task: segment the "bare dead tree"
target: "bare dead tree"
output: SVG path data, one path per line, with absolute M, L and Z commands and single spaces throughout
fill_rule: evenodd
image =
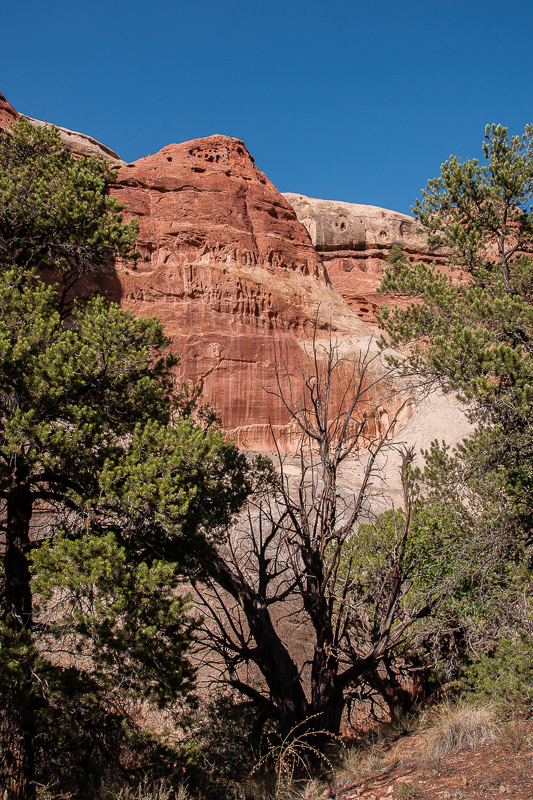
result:
M 243 693 L 271 716 L 292 727 L 307 719 L 311 728 L 338 733 L 349 692 L 370 675 L 383 675 L 382 665 L 412 624 L 430 611 L 427 602 L 405 607 L 401 602 L 413 583 L 404 562 L 415 498 L 408 477 L 413 451 L 404 452 L 401 464 L 405 526 L 398 531 L 385 565 L 377 573 L 370 589 L 356 564 L 358 527 L 369 518 L 379 455 L 391 447 L 390 436 L 408 399 L 395 399 L 397 410 L 385 427 L 376 424 L 377 397 L 392 384 L 372 346 L 354 356 L 342 356 L 340 344 L 315 338 L 307 354 L 292 364 L 277 364 L 277 395 L 287 410 L 296 439 L 296 464 L 289 465 L 278 447 L 279 478 L 274 487 L 250 504 L 247 515 L 228 531 L 223 544 L 206 565 L 209 577 L 195 588 L 206 618 L 201 656 L 213 675 Z M 347 459 L 357 457 L 362 469 L 358 491 L 345 490 L 339 474 Z

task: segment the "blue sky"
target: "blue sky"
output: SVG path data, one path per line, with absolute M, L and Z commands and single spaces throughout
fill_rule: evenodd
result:
M 516 134 L 533 121 L 533 2 L 529 0 L 363 0 L 136 0 L 45 0 L 3 3 L 0 57 L 0 89 L 18 111 L 93 135 L 129 161 L 157 151 L 166 144 L 219 133 L 242 138 L 258 164 L 281 191 L 293 191 L 317 197 L 378 205 L 409 213 L 410 206 L 450 153 L 469 158 L 480 154 L 485 123 L 500 122 Z

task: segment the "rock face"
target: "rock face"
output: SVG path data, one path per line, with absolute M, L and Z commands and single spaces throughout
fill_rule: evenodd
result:
M 387 257 L 392 246 L 400 247 L 405 254 L 417 260 L 444 264 L 444 256 L 429 253 L 424 235 L 418 231 L 415 219 L 407 215 L 373 206 L 316 199 L 293 193 L 284 193 L 285 197 L 294 209 L 300 222 L 306 227 L 313 243 L 326 265 L 333 284 L 360 318 L 372 326 L 376 322 L 374 314 L 383 303 L 390 302 L 389 298 L 377 292 L 386 264 Z
M 59 132 L 60 137 L 65 147 L 73 152 L 75 155 L 89 157 L 99 157 L 109 161 L 113 167 L 126 164 L 115 152 L 95 139 L 83 133 L 75 132 L 63 127 L 56 126 Z M 46 127 L 48 123 L 31 118 L 27 118 L 35 127 Z
M 138 216 L 140 228 L 139 247 L 146 259 L 136 270 L 120 269 L 116 286 L 104 285 L 110 295 L 139 315 L 155 314 L 161 318 L 177 352 L 181 354 L 180 377 L 202 385 L 205 396 L 215 404 L 226 428 L 245 449 L 271 450 L 271 427 L 276 434 L 287 430 L 288 414 L 272 392 L 277 391 L 276 372 L 284 373 L 284 364 L 303 360 L 317 322 L 320 336 L 329 337 L 329 330 L 340 342 L 344 353 L 369 346 L 376 356 L 372 335 L 331 284 L 320 257 L 291 206 L 257 167 L 241 140 L 216 135 L 166 147 L 159 152 L 121 168 L 113 192 L 131 215 Z M 402 401 L 396 396 L 389 398 L 391 386 L 381 386 L 368 394 L 369 409 L 379 409 L 373 424 L 380 426 L 385 405 L 390 419 Z M 292 370 L 292 387 L 296 398 L 300 395 L 302 377 Z M 381 368 L 377 358 L 367 380 L 373 380 Z M 290 439 L 282 439 L 282 448 L 291 450 Z M 282 381 L 287 389 L 287 377 L 282 373 Z
M 388 251 L 393 245 L 399 246 L 403 251 L 417 254 L 428 253 L 424 235 L 417 231 L 416 221 L 410 216 L 374 206 L 309 198 L 299 194 L 285 193 L 284 196 L 295 210 L 299 220 L 306 228 L 316 249 L 321 253 L 330 252 L 368 251 L 376 249 Z
M 86 134 L 75 132 L 63 127 L 57 127 L 63 144 L 77 155 L 89 157 L 93 156 L 106 158 L 113 166 L 124 165 L 125 162 L 112 150 Z M 0 129 L 8 128 L 18 119 L 19 114 L 6 99 L 4 95 L 0 91 Z M 48 123 L 38 120 L 32 118 L 28 118 L 31 123 L 37 127 L 45 127 Z
M 138 245 L 144 257 L 135 271 L 122 264 L 113 275 L 99 276 L 98 288 L 139 316 L 157 315 L 164 323 L 174 350 L 180 354 L 179 377 L 202 386 L 205 399 L 215 405 L 225 427 L 244 449 L 272 451 L 274 433 L 282 450 L 294 450 L 294 432 L 287 412 L 277 394 L 280 386 L 297 400 L 301 395 L 305 368 L 313 335 L 323 344 L 333 337 L 342 356 L 352 357 L 365 352 L 370 363 L 364 383 L 365 391 L 359 412 L 370 419 L 369 432 L 379 432 L 388 426 L 405 399 L 388 380 L 378 380 L 385 374 L 372 331 L 347 304 L 331 282 L 321 255 L 292 207 L 254 163 L 242 141 L 218 135 L 165 147 L 158 153 L 129 164 L 118 163 L 118 179 L 112 191 L 126 208 L 126 217 L 138 216 L 140 229 Z M 109 159 L 119 159 L 113 152 L 89 137 L 62 129 L 63 140 L 77 155 L 100 155 Z M 4 98 L 4 125 L 9 125 L 17 115 Z M 395 425 L 396 431 L 412 413 L 408 403 Z M 352 246 L 359 240 L 354 235 L 342 243 Z
M 19 115 L 11 105 L 6 99 L 4 95 L 0 91 L 0 129 L 9 127 L 18 117 Z

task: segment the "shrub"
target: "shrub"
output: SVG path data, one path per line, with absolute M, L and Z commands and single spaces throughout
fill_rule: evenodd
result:
M 464 682 L 468 688 L 483 697 L 506 707 L 521 710 L 533 710 L 533 637 L 521 631 L 515 638 L 508 638 L 502 639 L 497 648 L 490 654 L 481 656 L 477 662 L 470 667 L 465 676 Z

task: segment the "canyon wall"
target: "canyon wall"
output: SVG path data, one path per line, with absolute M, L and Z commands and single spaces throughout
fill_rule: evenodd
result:
M 372 331 L 356 316 L 330 281 L 321 259 L 291 206 L 256 165 L 241 140 L 217 135 L 171 146 L 119 169 L 113 192 L 131 215 L 138 217 L 140 230 L 138 245 L 145 259 L 135 270 L 120 268 L 116 287 L 102 286 L 125 307 L 140 315 L 155 314 L 163 321 L 176 351 L 181 354 L 179 377 L 202 385 L 204 396 L 215 404 L 225 427 L 240 445 L 250 450 L 272 450 L 272 431 L 284 449 L 292 450 L 290 434 L 289 415 L 278 397 L 277 372 L 286 393 L 290 388 L 297 399 L 302 393 L 302 376 L 295 365 L 304 363 L 316 327 L 321 341 L 332 335 L 345 355 L 369 350 L 368 385 L 384 373 Z M 367 392 L 360 411 L 372 417 L 372 425 L 379 430 L 393 417 L 403 400 L 386 379 Z M 405 408 L 401 420 L 410 414 Z
M 87 136 L 60 128 L 63 141 L 76 155 L 102 155 L 119 171 L 112 192 L 126 208 L 125 218 L 138 217 L 140 230 L 138 246 L 144 257 L 135 270 L 119 264 L 113 276 L 99 276 L 98 287 L 109 297 L 140 316 L 155 315 L 162 319 L 175 351 L 181 356 L 177 377 L 202 385 L 205 399 L 215 405 L 225 427 L 244 449 L 272 451 L 274 433 L 282 450 L 292 451 L 296 432 L 278 395 L 279 385 L 297 399 L 302 395 L 305 368 L 314 335 L 322 348 L 332 337 L 343 357 L 367 359 L 368 363 L 360 414 L 370 418 L 369 431 L 380 433 L 391 423 L 405 399 L 388 377 L 377 347 L 372 310 L 376 289 L 389 247 L 396 243 L 407 252 L 424 253 L 424 244 L 411 218 L 373 207 L 313 200 L 296 195 L 283 196 L 260 170 L 241 140 L 218 135 L 164 147 L 160 152 L 126 165 L 114 152 Z M 8 126 L 17 114 L 2 97 L 0 125 Z M 412 413 L 411 397 L 390 433 L 396 432 Z M 346 364 L 344 380 L 349 381 L 349 368 Z
M 294 193 L 284 193 L 284 196 L 294 209 L 300 222 L 305 226 L 315 247 L 328 271 L 331 281 L 360 319 L 372 326 L 376 324 L 375 313 L 381 304 L 397 302 L 396 298 L 386 296 L 377 292 L 391 247 L 397 246 L 408 256 L 417 261 L 435 262 L 443 267 L 445 263 L 445 254 L 437 254 L 429 252 L 424 234 L 419 230 L 415 219 L 408 215 L 374 206 L 317 199 Z
M 0 129 L 4 128 L 8 128 L 19 116 L 15 109 L 11 105 L 7 100 L 4 95 L 0 91 Z

